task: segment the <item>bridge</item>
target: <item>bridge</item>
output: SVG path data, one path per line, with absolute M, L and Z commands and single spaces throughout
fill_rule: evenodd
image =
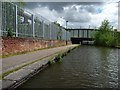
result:
M 72 45 L 73 44 L 86 44 L 84 43 L 89 44 L 93 42 L 93 34 L 99 30 L 97 29 L 65 29 L 70 32 L 71 36 Z

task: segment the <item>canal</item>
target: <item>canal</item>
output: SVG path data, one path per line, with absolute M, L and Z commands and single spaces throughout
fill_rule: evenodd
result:
M 68 55 L 63 58 L 63 62 L 62 63 L 58 63 L 51 65 L 47 68 L 39 73 L 35 76 L 19 87 L 17 88 L 108 88 L 112 87 L 113 88 L 117 88 L 118 86 L 118 49 L 107 48 L 103 47 L 87 46 L 80 46 L 80 47 L 75 49 L 68 54 Z

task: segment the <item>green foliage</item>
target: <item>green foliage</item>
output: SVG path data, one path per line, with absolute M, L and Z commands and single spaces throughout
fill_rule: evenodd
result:
M 117 35 L 117 46 L 120 46 L 120 32 L 118 32 Z
M 95 45 L 106 46 L 115 47 L 117 42 L 116 43 L 116 38 L 112 30 L 112 27 L 110 25 L 108 20 L 104 20 L 102 23 L 102 24 L 99 29 L 99 32 L 96 32 L 94 35 L 94 43 Z
M 13 35 L 13 30 L 9 28 L 7 30 L 8 34 L 7 32 L 7 37 L 13 37 L 14 33 Z
M 59 61 L 57 62 L 61 63 L 63 58 L 62 59 L 62 55 L 59 56 Z
M 50 65 L 55 63 L 56 62 L 52 59 L 51 61 L 50 59 Z
M 99 30 L 103 33 L 107 31 L 112 31 L 112 29 L 111 25 L 110 25 L 108 20 L 105 20 L 101 23 L 103 24 L 99 27 Z

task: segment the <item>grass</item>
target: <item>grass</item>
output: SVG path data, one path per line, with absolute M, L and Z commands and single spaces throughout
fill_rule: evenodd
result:
M 2 74 L 0 77 L 0 80 L 2 80 Z

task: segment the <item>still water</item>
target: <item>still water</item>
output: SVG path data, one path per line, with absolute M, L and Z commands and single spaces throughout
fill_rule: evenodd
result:
M 118 49 L 114 49 L 102 47 L 88 46 L 80 46 L 80 47 L 75 49 L 68 54 L 68 55 L 63 58 L 63 62 L 61 63 L 57 63 L 50 66 L 35 76 L 19 87 L 20 88 L 118 88 Z

